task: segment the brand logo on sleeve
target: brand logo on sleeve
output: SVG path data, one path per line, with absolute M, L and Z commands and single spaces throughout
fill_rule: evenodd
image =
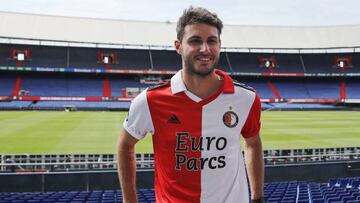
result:
M 226 126 L 230 128 L 234 128 L 238 123 L 239 119 L 236 113 L 232 111 L 227 111 L 223 116 L 223 122 Z

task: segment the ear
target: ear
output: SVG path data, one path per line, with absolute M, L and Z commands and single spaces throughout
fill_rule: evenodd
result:
M 175 46 L 176 51 L 180 56 L 182 52 L 181 47 L 181 42 L 179 40 L 175 40 L 174 44 Z

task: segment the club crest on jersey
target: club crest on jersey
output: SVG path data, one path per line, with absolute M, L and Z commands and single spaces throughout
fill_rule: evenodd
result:
M 223 116 L 223 122 L 227 127 L 231 128 L 235 127 L 238 123 L 239 119 L 237 115 L 237 114 L 232 111 L 227 111 Z

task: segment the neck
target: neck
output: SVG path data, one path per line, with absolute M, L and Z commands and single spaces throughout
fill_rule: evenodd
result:
M 195 75 L 190 74 L 183 70 L 182 75 L 183 80 L 186 87 L 188 91 L 189 91 L 197 96 L 202 99 L 205 99 L 209 97 L 215 93 L 220 87 L 222 83 L 222 78 L 218 75 L 214 71 L 208 75 L 205 76 Z

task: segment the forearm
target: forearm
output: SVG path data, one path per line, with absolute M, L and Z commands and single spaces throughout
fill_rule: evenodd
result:
M 122 193 L 123 197 L 123 202 L 126 203 L 136 203 L 137 201 L 136 184 L 136 162 L 135 157 L 134 146 L 129 146 L 121 142 L 121 137 L 120 140 L 118 147 L 118 161 L 117 159 L 118 167 L 118 174 L 121 186 Z
M 249 181 L 250 182 L 251 196 L 252 199 L 256 199 L 263 196 L 264 184 L 264 168 L 263 153 L 261 141 L 260 139 L 253 143 L 245 143 L 245 155 L 246 165 Z

